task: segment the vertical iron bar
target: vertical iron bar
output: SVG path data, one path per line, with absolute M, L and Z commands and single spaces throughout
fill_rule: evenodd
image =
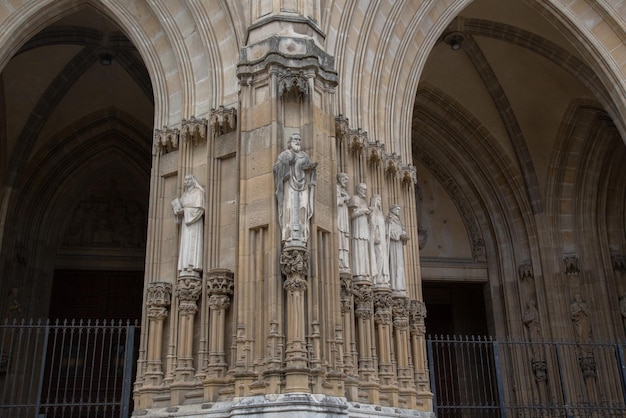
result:
M 129 407 L 130 409 L 130 397 L 132 381 L 133 358 L 135 327 L 132 325 L 127 325 L 126 341 L 124 355 L 123 381 L 120 414 L 120 418 L 128 418 L 130 414 Z M 431 361 L 432 354 L 429 350 L 429 361 Z M 427 342 L 430 347 L 432 351 L 432 345 L 430 341 Z M 433 396 L 433 405 L 436 405 L 435 398 Z M 432 384 L 433 382 L 432 373 L 430 377 Z
M 36 399 L 36 403 L 35 416 L 38 416 L 40 412 L 41 402 L 41 398 L 43 395 L 43 384 L 46 366 L 47 354 L 47 349 L 50 330 L 50 325 L 49 320 L 46 320 L 46 324 L 44 330 L 44 340 L 42 348 L 41 357 L 41 363 L 37 394 Z
M 429 338 L 427 341 L 427 352 L 429 367 L 429 377 L 431 388 L 433 395 L 433 400 L 432 398 L 433 406 L 433 410 L 435 417 L 437 414 L 437 393 L 435 381 L 435 368 L 433 352 L 433 341 Z
M 626 364 L 624 361 L 624 349 L 621 344 L 615 344 L 615 353 L 617 356 L 617 360 L 619 364 L 619 373 L 620 381 L 622 384 L 622 405 L 626 405 Z
M 498 342 L 493 340 L 494 360 L 496 372 L 496 381 L 498 392 L 498 399 L 500 406 L 500 414 L 501 418 L 506 418 L 506 407 L 504 397 L 504 390 L 501 373 L 501 367 L 499 351 Z
M 572 417 L 570 413 L 568 405 L 567 393 L 565 386 L 565 382 L 563 378 L 563 374 L 561 360 L 561 353 L 559 348 L 559 344 L 555 344 L 556 353 L 557 357 L 557 365 L 559 373 L 559 379 L 561 383 L 561 388 L 565 412 L 568 418 Z

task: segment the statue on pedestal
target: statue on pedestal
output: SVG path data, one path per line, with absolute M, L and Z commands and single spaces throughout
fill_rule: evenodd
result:
M 370 236 L 369 216 L 371 211 L 366 201 L 367 191 L 367 185 L 364 183 L 359 183 L 356 188 L 356 195 L 352 196 L 348 204 L 351 223 L 351 259 L 352 275 L 355 280 L 366 280 L 371 281 L 370 246 Z
M 350 272 L 350 267 L 349 257 L 350 253 L 350 221 L 348 211 L 348 204 L 350 200 L 350 196 L 347 191 L 348 175 L 345 173 L 339 173 L 337 176 L 337 183 L 336 187 L 337 195 L 337 221 L 339 241 L 339 268 L 340 272 Z
M 205 198 L 205 192 L 193 175 L 187 174 L 184 179 L 184 192 L 182 196 L 172 201 L 172 208 L 178 224 L 181 223 L 181 227 L 180 248 L 178 262 L 178 272 L 201 272 L 202 270 L 204 223 L 203 221 Z
M 372 249 L 372 258 L 371 262 L 372 270 L 372 277 L 374 285 L 380 287 L 389 287 L 390 282 L 389 273 L 389 263 L 388 236 L 386 232 L 386 224 L 385 217 L 382 211 L 382 203 L 380 195 L 374 195 L 370 201 L 371 206 L 370 221 L 370 228 Z
M 284 246 L 306 246 L 309 236 L 309 224 L 314 211 L 314 194 L 316 182 L 316 168 L 318 163 L 312 161 L 308 154 L 301 150 L 301 137 L 299 133 L 294 133 L 289 137 L 286 150 L 281 153 L 273 167 L 273 172 L 276 190 L 276 196 L 278 208 L 278 218 L 281 229 L 281 240 Z
M 387 231 L 389 239 L 389 273 L 392 287 L 394 291 L 406 294 L 406 282 L 404 260 L 404 246 L 410 238 L 406 231 L 405 231 L 399 216 L 401 207 L 398 205 L 393 205 L 390 209 L 387 219 Z

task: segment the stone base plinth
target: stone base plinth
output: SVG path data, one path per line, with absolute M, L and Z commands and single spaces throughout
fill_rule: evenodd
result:
M 133 417 L 162 418 L 167 417 L 171 418 L 184 417 L 190 418 L 255 417 L 299 418 L 314 417 L 368 418 L 379 417 L 403 417 L 436 418 L 432 412 L 427 412 L 351 402 L 342 397 L 335 397 L 318 394 L 296 393 L 288 394 L 266 395 L 236 398 L 232 401 L 187 405 L 177 407 L 146 409 L 133 412 Z

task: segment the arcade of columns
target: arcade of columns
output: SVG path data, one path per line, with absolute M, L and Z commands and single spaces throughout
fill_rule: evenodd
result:
M 152 195 L 147 256 L 145 311 L 135 390 L 135 410 L 143 411 L 166 406 L 170 412 L 185 404 L 208 404 L 259 395 L 282 394 L 320 394 L 359 403 L 425 411 L 432 410 L 424 341 L 425 306 L 421 301 L 415 199 L 416 169 L 405 162 L 408 157 L 386 152 L 383 142 L 371 140 L 364 130 L 351 128 L 347 119 L 333 113 L 333 97 L 338 81 L 332 58 L 318 47 L 320 34 L 310 20 L 284 18 L 302 35 L 263 36 L 263 27 L 250 31 L 250 45 L 241 51 L 238 72 L 240 87 L 239 109 L 221 107 L 213 110 L 208 118 L 183 120 L 179 127 L 166 127 L 156 131 L 151 185 Z M 386 277 L 375 279 L 373 250 L 351 255 L 352 267 L 341 261 L 351 249 L 341 248 L 338 220 L 341 199 L 351 212 L 357 210 L 350 202 L 364 183 L 368 229 L 373 227 L 373 213 L 400 211 L 403 234 L 400 263 L 384 252 Z M 292 199 L 311 199 L 308 216 L 302 202 L 287 201 L 287 206 L 296 204 L 292 237 L 285 241 L 283 202 L 275 190 L 282 181 L 275 178 L 279 155 L 287 149 L 287 138 L 300 133 L 302 150 L 315 164 L 306 181 L 309 192 Z M 179 225 L 171 211 L 182 214 L 191 174 L 206 195 L 202 214 L 204 222 L 200 245 L 204 260 L 195 266 L 177 265 L 176 256 L 183 257 L 187 212 Z M 404 274 L 406 284 L 397 285 L 393 275 Z M 346 189 L 336 179 L 349 178 Z M 389 243 L 388 224 L 382 236 Z M 370 199 L 378 201 L 376 212 Z

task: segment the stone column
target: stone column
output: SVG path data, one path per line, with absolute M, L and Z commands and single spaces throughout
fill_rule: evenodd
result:
M 345 273 L 340 273 L 340 299 L 343 329 L 344 353 L 343 357 L 344 371 L 346 378 L 345 385 L 347 398 L 352 401 L 358 401 L 358 375 L 357 371 L 358 357 L 354 336 L 355 332 L 354 327 L 354 300 L 352 286 L 352 276 L 350 272 Z
M 409 318 L 410 300 L 406 297 L 399 296 L 393 298 L 393 320 L 396 360 L 398 380 L 398 384 L 400 388 L 400 394 L 405 397 L 406 403 L 409 408 L 414 408 L 416 404 L 416 391 L 413 383 L 414 379 L 410 365 Z
M 357 319 L 358 339 L 358 368 L 361 388 L 367 391 L 370 403 L 379 403 L 379 387 L 374 354 L 374 342 L 372 317 L 373 317 L 373 287 L 371 282 L 364 280 L 353 283 L 353 291 L 356 306 L 355 315 Z
M 163 324 L 168 315 L 168 307 L 171 301 L 172 285 L 166 282 L 153 282 L 148 285 L 146 303 L 147 307 L 148 327 L 147 362 L 147 369 L 145 375 L 145 386 L 156 387 L 160 386 L 163 382 L 162 357 L 163 333 Z
M 307 287 L 307 282 L 309 255 L 306 247 L 291 246 L 283 249 L 280 258 L 281 271 L 285 276 L 284 287 L 287 292 L 286 309 L 287 342 L 285 353 L 285 392 L 310 392 L 309 383 L 309 376 L 308 359 L 305 334 L 306 325 L 305 316 L 305 294 Z
M 409 317 L 411 356 L 413 365 L 414 381 L 417 386 L 419 400 L 425 405 L 431 403 L 433 395 L 430 389 L 427 361 L 425 346 L 425 318 L 427 313 L 425 304 L 421 301 L 411 299 L 409 307 Z
M 187 382 L 193 379 L 195 372 L 193 361 L 193 341 L 194 321 L 198 308 L 196 303 L 200 295 L 202 288 L 202 282 L 199 276 L 196 272 L 181 272 L 178 281 L 177 294 L 179 301 L 178 311 L 179 315 L 178 328 L 177 363 L 175 380 L 180 381 Z
M 392 305 L 393 301 L 391 295 L 392 290 L 388 288 L 376 288 L 374 291 L 374 300 L 375 312 L 374 317 L 377 328 L 378 375 L 380 380 L 381 392 L 387 395 L 388 401 L 390 406 L 398 406 L 398 388 L 394 368 L 392 354 L 393 341 L 392 332 Z
M 204 381 L 205 393 L 205 398 L 213 401 L 217 399 L 217 392 L 224 383 L 224 378 L 228 367 L 226 362 L 225 349 L 225 327 L 226 311 L 230 305 L 230 299 L 233 293 L 234 285 L 234 276 L 232 271 L 225 269 L 212 269 L 207 274 L 207 284 L 206 291 L 210 313 L 209 317 L 209 361 L 207 369 L 207 375 Z

